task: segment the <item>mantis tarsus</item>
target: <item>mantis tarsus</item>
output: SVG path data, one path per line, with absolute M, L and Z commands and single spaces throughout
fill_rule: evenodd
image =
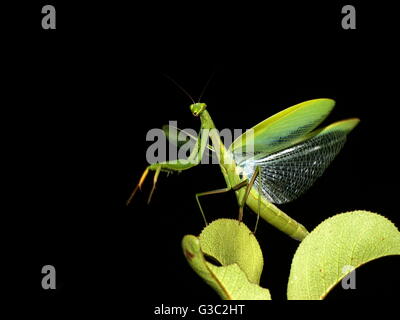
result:
M 199 138 L 188 159 L 162 162 L 149 165 L 145 170 L 127 202 L 128 204 L 143 183 L 149 171 L 155 171 L 153 186 L 149 198 L 149 202 L 155 189 L 156 183 L 160 172 L 180 171 L 189 169 L 199 164 L 207 145 L 208 135 L 205 140 L 201 133 L 206 129 L 212 142 L 212 147 L 216 153 L 226 184 L 225 188 L 195 194 L 203 219 L 206 220 L 198 198 L 202 196 L 226 192 L 231 190 L 235 191 L 239 207 L 239 221 L 242 221 L 243 209 L 246 204 L 256 213 L 269 223 L 293 238 L 302 241 L 308 233 L 305 227 L 287 215 L 274 205 L 289 202 L 295 199 L 308 189 L 329 165 L 345 143 L 347 134 L 358 124 L 359 119 L 355 118 L 339 121 L 320 129 L 314 130 L 328 115 L 334 107 L 335 102 L 330 99 L 314 99 L 290 107 L 268 118 L 252 128 L 252 139 L 248 139 L 245 133 L 237 138 L 227 150 L 222 142 L 213 122 L 205 103 L 194 103 L 189 106 L 193 115 L 201 119 L 201 128 Z M 246 153 L 246 149 L 252 149 L 251 155 Z M 251 142 L 252 146 L 248 148 Z

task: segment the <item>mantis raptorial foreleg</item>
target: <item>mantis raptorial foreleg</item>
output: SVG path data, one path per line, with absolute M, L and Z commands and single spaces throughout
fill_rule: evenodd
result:
M 148 174 L 149 170 L 149 167 L 147 167 L 144 171 L 138 183 L 135 187 L 127 201 L 126 200 L 126 205 L 129 205 L 131 201 L 136 193 L 138 189 L 141 189 L 141 187 Z
M 153 185 L 148 199 L 148 203 L 150 203 L 153 194 L 155 190 L 159 175 L 161 171 L 169 173 L 174 172 L 179 172 L 183 170 L 186 170 L 195 166 L 199 164 L 195 162 L 191 163 L 183 163 L 177 159 L 176 161 L 162 162 L 151 165 L 146 168 L 141 177 L 138 183 L 134 189 L 126 203 L 128 206 L 139 188 L 141 190 L 142 185 L 147 176 L 150 171 L 155 171 L 153 181 Z
M 178 172 L 189 169 L 199 164 L 203 156 L 205 148 L 207 147 L 207 142 L 208 136 L 204 135 L 201 135 L 201 130 L 198 136 L 202 138 L 197 139 L 196 143 L 193 148 L 188 158 L 183 160 L 181 159 L 170 161 L 156 163 L 151 165 L 146 168 L 141 177 L 138 183 L 131 194 L 126 203 L 128 206 L 136 193 L 138 189 L 140 189 L 147 176 L 150 171 L 156 171 L 153 179 L 153 185 L 148 199 L 148 203 L 150 203 L 153 194 L 155 190 L 157 181 L 160 173 L 162 171 L 170 173 L 171 172 Z
M 149 204 L 151 200 L 151 198 L 155 190 L 157 181 L 158 179 L 158 177 L 162 167 L 160 166 L 156 169 L 155 174 L 153 178 L 153 185 L 151 190 L 149 196 L 147 203 Z

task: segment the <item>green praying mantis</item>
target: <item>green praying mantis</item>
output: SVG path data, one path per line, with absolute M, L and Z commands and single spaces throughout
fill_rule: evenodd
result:
M 152 188 L 149 197 L 149 202 L 155 189 L 160 172 L 178 172 L 189 169 L 199 164 L 207 147 L 215 152 L 226 183 L 226 187 L 219 189 L 195 194 L 196 200 L 205 221 L 207 223 L 199 198 L 206 195 L 217 194 L 234 190 L 239 207 L 238 221 L 242 221 L 243 215 L 243 209 L 246 205 L 257 214 L 256 228 L 260 216 L 269 223 L 291 237 L 300 241 L 304 239 L 308 233 L 306 228 L 286 214 L 275 205 L 290 202 L 305 192 L 326 169 L 344 145 L 347 135 L 359 122 L 359 118 L 352 118 L 336 122 L 319 129 L 315 128 L 329 115 L 335 104 L 335 100 L 322 98 L 303 102 L 283 110 L 261 122 L 234 140 L 228 148 L 225 147 L 205 104 L 200 102 L 191 104 L 190 109 L 193 116 L 200 118 L 201 124 L 200 133 L 195 145 L 188 158 L 151 164 L 145 170 L 127 202 L 128 205 L 137 191 L 142 185 L 150 171 L 155 171 Z M 210 137 L 212 146 L 206 144 Z

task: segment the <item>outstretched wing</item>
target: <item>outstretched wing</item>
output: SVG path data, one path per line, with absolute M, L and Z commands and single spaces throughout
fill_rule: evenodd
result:
M 335 101 L 330 99 L 314 99 L 290 107 L 272 116 L 261 122 L 237 138 L 232 144 L 229 149 L 233 152 L 235 158 L 239 160 L 247 154 L 249 149 L 256 154 L 260 152 L 270 154 L 284 149 L 296 143 L 313 130 L 325 119 L 334 107 Z
M 261 189 L 263 194 L 270 202 L 278 204 L 290 202 L 298 197 L 308 189 L 325 170 L 339 152 L 345 143 L 347 134 L 358 124 L 359 120 L 355 118 L 336 122 L 322 129 L 313 132 L 304 137 L 302 141 L 286 149 L 270 154 L 259 154 L 254 158 L 248 159 L 238 164 L 249 178 L 253 175 L 256 167 L 260 166 L 260 177 L 257 178 L 253 187 L 258 190 L 258 185 L 261 180 Z

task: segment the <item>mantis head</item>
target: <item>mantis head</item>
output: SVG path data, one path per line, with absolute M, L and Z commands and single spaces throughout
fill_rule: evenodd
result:
M 206 109 L 207 105 L 204 103 L 195 103 L 190 105 L 190 109 L 193 115 L 197 117 L 198 116 Z

